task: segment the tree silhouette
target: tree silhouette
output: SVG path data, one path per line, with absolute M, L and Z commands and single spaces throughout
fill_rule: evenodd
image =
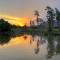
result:
M 47 6 L 45 10 L 47 10 L 47 14 L 48 26 L 48 32 L 51 33 L 53 28 L 53 24 L 54 16 L 54 11 L 51 7 Z
M 32 21 L 30 19 L 30 26 L 32 26 Z
M 37 11 L 36 9 L 34 14 L 36 17 L 37 24 L 39 24 L 39 15 L 40 17 L 38 10 Z
M 58 23 L 58 26 L 60 32 L 60 11 L 56 8 L 55 7 L 56 13 L 56 19 Z
M 11 26 L 8 22 L 3 19 L 0 19 L 0 33 L 5 32 L 7 32 L 11 30 Z

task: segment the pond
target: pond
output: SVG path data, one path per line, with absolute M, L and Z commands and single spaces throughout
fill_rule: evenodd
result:
M 11 37 L 7 35 L 4 36 L 0 36 L 0 60 L 60 60 L 60 36 L 43 36 L 35 34 L 36 35 L 22 34 L 24 35 L 20 35 L 15 37 Z

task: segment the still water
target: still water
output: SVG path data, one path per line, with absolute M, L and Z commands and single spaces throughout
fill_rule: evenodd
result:
M 60 54 L 59 56 L 60 52 L 60 36 L 54 36 L 56 37 L 50 36 L 46 37 L 48 36 L 33 35 L 35 36 L 31 35 L 23 34 L 25 35 L 22 35 L 14 37 L 9 38 L 9 35 L 8 37 L 4 36 L 3 38 L 1 35 L 0 40 L 0 60 L 60 60 Z

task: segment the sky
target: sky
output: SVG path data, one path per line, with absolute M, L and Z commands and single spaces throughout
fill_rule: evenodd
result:
M 29 22 L 29 18 L 33 18 L 34 17 L 34 12 L 35 10 L 38 10 L 40 14 L 40 17 L 43 18 L 46 16 L 45 10 L 44 10 L 46 8 L 46 6 L 51 6 L 53 8 L 57 7 L 58 9 L 60 9 L 60 6 L 59 5 L 60 5 L 60 0 L 0 0 L 0 18 L 6 18 L 10 23 L 17 24 L 22 26 L 24 24 L 27 22 L 28 23 Z M 20 23 L 19 23 L 20 20 Z M 7 17 L 7 18 L 6 17 Z M 11 18 L 12 17 L 12 18 Z M 22 21 L 22 22 L 21 21 Z

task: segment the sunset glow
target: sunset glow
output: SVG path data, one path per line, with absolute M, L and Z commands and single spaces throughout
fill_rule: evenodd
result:
M 24 36 L 19 37 L 11 38 L 11 40 L 9 44 L 6 44 L 2 47 L 7 47 L 11 46 L 20 45 L 24 46 L 29 44 L 31 39 L 33 38 L 29 35 L 29 37 L 28 35 L 26 40 L 24 37 Z M 0 48 L 2 48 L 1 45 Z
M 28 25 L 29 19 L 28 17 L 21 17 L 23 18 L 17 17 L 10 16 L 6 15 L 2 15 L 1 13 L 0 17 L 4 19 L 10 23 L 18 26 L 24 26 L 25 24 Z

